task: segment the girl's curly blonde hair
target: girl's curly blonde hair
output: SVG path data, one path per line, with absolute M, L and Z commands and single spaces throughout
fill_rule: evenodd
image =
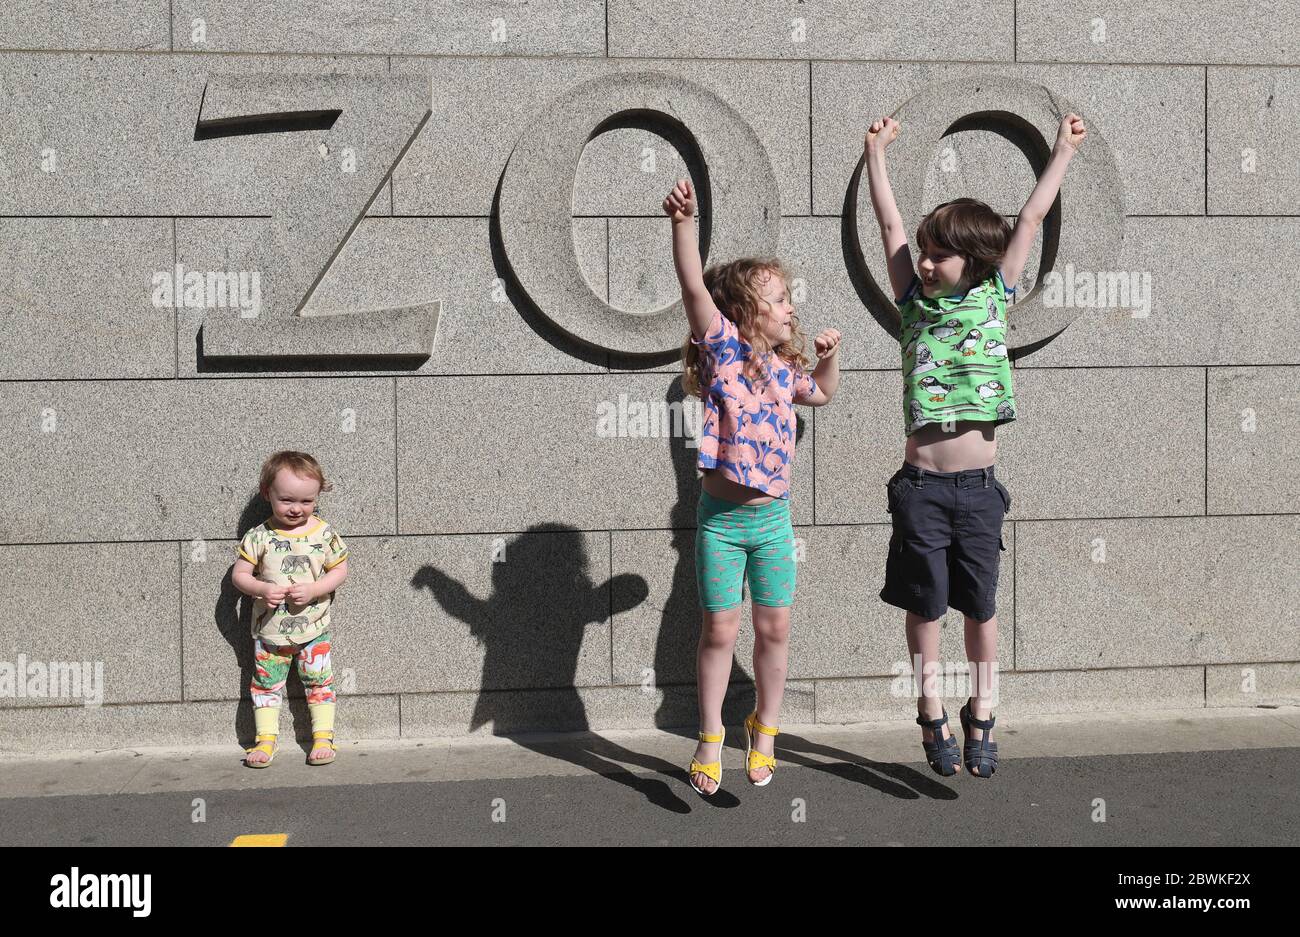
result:
M 779 259 L 772 257 L 744 258 L 710 267 L 702 273 L 705 286 L 721 314 L 734 323 L 741 336 L 756 352 L 745 361 L 742 373 L 751 380 L 769 375 L 766 363 L 770 354 L 775 354 L 794 370 L 807 370 L 813 360 L 805 353 L 806 339 L 796 314 L 792 319 L 790 339 L 773 348 L 762 334 L 760 325 L 763 302 L 759 289 L 761 282 L 769 276 L 777 276 L 788 286 L 791 280 L 790 272 Z M 703 361 L 699 347 L 688 335 L 683 345 L 683 389 L 688 394 L 703 398 L 701 368 Z

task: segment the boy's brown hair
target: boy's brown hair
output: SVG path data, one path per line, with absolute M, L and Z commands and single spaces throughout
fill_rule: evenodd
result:
M 788 285 L 791 279 L 790 272 L 779 259 L 770 257 L 740 259 L 711 267 L 702 273 L 705 286 L 721 314 L 734 323 L 742 338 L 752 346 L 756 354 L 745 363 L 743 374 L 752 380 L 762 371 L 761 362 L 755 359 L 772 351 L 792 367 L 807 369 L 812 362 L 805 352 L 806 338 L 800 327 L 797 315 L 792 318 L 791 338 L 773 349 L 761 334 L 760 325 L 762 302 L 759 286 L 765 274 L 778 277 Z M 701 351 L 688 334 L 683 346 L 683 390 L 688 394 L 703 398 L 701 384 Z
M 1008 221 L 982 201 L 970 198 L 960 198 L 939 205 L 922 220 L 917 229 L 917 244 L 923 249 L 927 243 L 959 255 L 965 259 L 964 284 L 968 288 L 994 275 L 1006 251 L 1012 230 Z
M 259 492 L 263 498 L 267 499 L 270 487 L 279 471 L 284 468 L 289 468 L 293 473 L 302 477 L 314 479 L 319 483 L 321 492 L 331 491 L 333 486 L 326 479 L 320 465 L 314 457 L 307 453 L 293 450 L 282 450 L 271 455 L 262 465 L 259 481 Z

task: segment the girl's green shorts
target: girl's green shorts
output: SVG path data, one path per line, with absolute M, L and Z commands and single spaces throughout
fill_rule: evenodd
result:
M 792 605 L 796 581 L 795 546 L 788 499 L 777 498 L 765 504 L 743 505 L 716 498 L 701 490 L 697 514 L 696 555 L 696 574 L 701 607 L 710 611 L 719 611 L 740 605 L 744 596 L 743 585 L 746 579 L 754 604 L 783 607 Z

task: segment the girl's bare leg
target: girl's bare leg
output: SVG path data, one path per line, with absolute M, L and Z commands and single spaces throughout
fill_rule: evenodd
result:
M 767 726 L 778 727 L 788 668 L 789 635 L 791 608 L 766 606 L 754 603 L 752 607 L 755 636 L 753 664 L 757 695 L 757 720 Z M 755 733 L 753 748 L 769 756 L 774 752 L 774 737 L 761 733 Z M 771 769 L 763 767 L 749 774 L 750 779 L 756 782 L 771 774 Z
M 700 730 L 710 734 L 717 734 L 722 732 L 722 706 L 728 685 L 741 614 L 741 606 L 720 611 L 703 611 L 701 633 L 697 651 L 697 678 Z M 704 764 L 719 760 L 721 744 L 699 742 L 694 758 Z M 698 772 L 693 775 L 695 786 L 709 792 L 716 790 L 717 784 L 710 778 Z

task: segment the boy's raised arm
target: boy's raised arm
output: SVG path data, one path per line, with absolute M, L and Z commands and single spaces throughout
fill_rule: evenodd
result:
M 894 299 L 902 297 L 914 278 L 914 269 L 906 234 L 887 174 L 885 156 L 886 147 L 898 136 L 900 125 L 891 118 L 887 117 L 872 123 L 864 142 L 865 160 L 872 203 L 881 232 Z
M 1022 274 L 1037 232 L 1056 198 L 1070 162 L 1087 133 L 1081 118 L 1071 112 L 1062 119 L 1050 159 L 1019 215 L 1001 265 L 1002 277 L 1007 287 L 1014 287 Z
M 695 194 L 689 180 L 680 180 L 663 202 L 663 209 L 672 220 L 673 254 L 675 266 L 691 331 L 696 339 L 703 339 L 717 310 L 704 283 L 697 237 L 693 217 L 696 210 Z

